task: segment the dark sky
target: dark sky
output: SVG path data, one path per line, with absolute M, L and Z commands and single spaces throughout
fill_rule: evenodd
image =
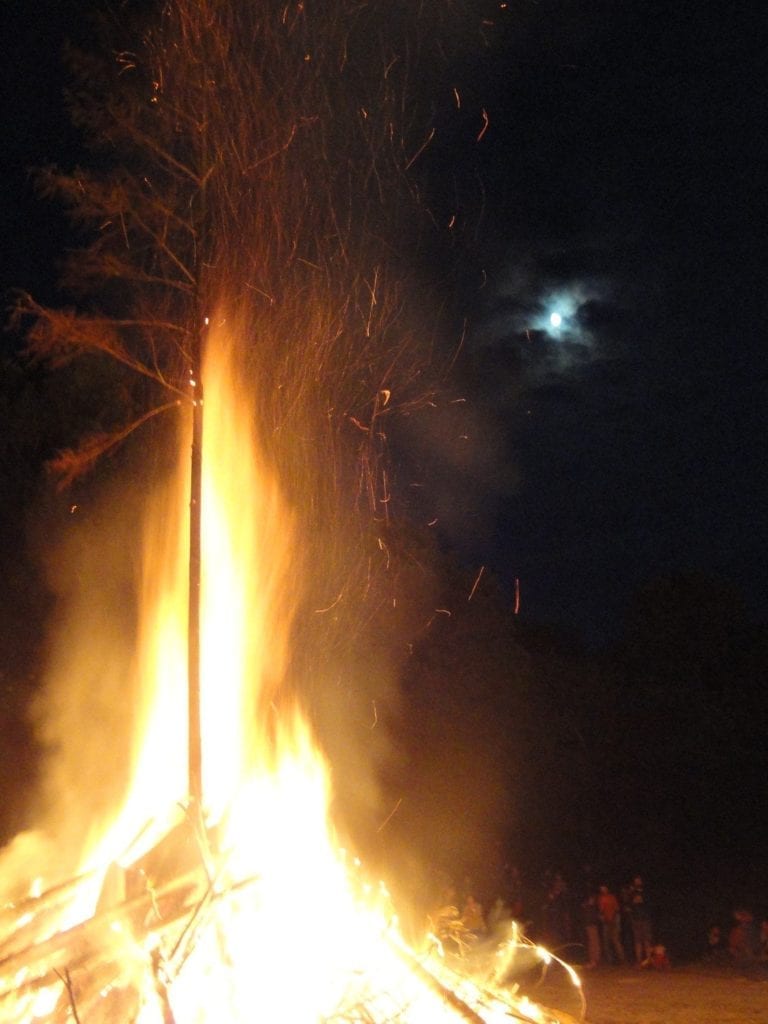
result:
M 454 172 L 469 193 L 473 177 L 482 182 L 484 205 L 467 270 L 471 396 L 481 414 L 475 435 L 481 448 L 486 428 L 493 471 L 472 481 L 482 507 L 470 552 L 478 561 L 489 561 L 507 579 L 520 577 L 524 615 L 561 624 L 594 642 L 615 637 L 626 601 L 640 581 L 693 568 L 737 584 L 757 619 L 768 612 L 768 537 L 765 521 L 768 475 L 764 467 L 767 419 L 765 241 L 767 147 L 763 123 L 761 15 L 731 4 L 542 2 L 508 5 L 504 43 L 491 57 L 462 75 L 472 102 L 488 111 L 489 129 Z M 562 315 L 560 328 L 551 329 L 550 313 Z M 483 286 L 468 295 L 472 280 Z
M 763 130 L 761 16 L 727 4 L 524 1 L 493 9 L 492 47 L 454 70 L 454 81 L 463 101 L 459 118 L 449 95 L 436 109 L 437 137 L 424 165 L 437 217 L 458 213 L 466 222 L 456 250 L 469 329 L 460 384 L 471 404 L 470 457 L 457 472 L 441 467 L 437 503 L 446 540 L 459 546 L 469 561 L 489 565 L 507 582 L 520 578 L 524 616 L 557 623 L 597 642 L 616 636 L 625 602 L 641 580 L 694 567 L 735 582 L 757 619 L 768 611 L 768 542 L 764 511 L 768 488 L 764 459 L 766 404 L 764 247 L 766 138 Z M 0 237 L 3 287 L 21 286 L 48 293 L 55 275 L 54 258 L 66 239 L 64 224 L 53 208 L 34 199 L 27 167 L 70 155 L 74 138 L 62 110 L 58 53 L 64 33 L 79 30 L 78 3 L 44 3 L 34 21 L 25 2 L 3 3 L 5 129 Z M 489 127 L 478 143 L 481 109 L 488 113 Z M 559 329 L 550 328 L 552 311 L 564 317 Z

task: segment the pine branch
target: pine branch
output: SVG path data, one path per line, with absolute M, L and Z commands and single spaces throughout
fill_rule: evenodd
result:
M 65 366 L 80 355 L 90 352 L 106 354 L 138 373 L 181 395 L 183 391 L 155 368 L 148 365 L 129 350 L 121 335 L 121 330 L 140 328 L 169 332 L 182 340 L 187 336 L 186 330 L 177 323 L 147 319 L 118 319 L 81 314 L 71 309 L 53 309 L 41 305 L 26 293 L 21 293 L 10 312 L 9 327 L 21 327 L 26 318 L 32 318 L 32 323 L 26 332 L 27 351 L 31 356 L 44 360 L 55 368 Z
M 130 118 L 116 117 L 114 123 L 125 131 L 136 145 L 148 152 L 153 153 L 164 167 L 172 173 L 179 174 L 186 178 L 196 189 L 200 188 L 211 172 L 212 168 L 204 169 L 201 173 L 197 173 L 183 162 L 178 159 L 149 134 L 141 130 L 135 120 Z
M 83 439 L 77 448 L 62 450 L 46 464 L 46 468 L 57 478 L 57 490 L 62 491 L 71 485 L 74 481 L 90 472 L 98 460 L 105 454 L 113 451 L 130 435 L 149 420 L 162 413 L 180 407 L 181 401 L 175 400 L 150 410 L 137 419 L 120 429 L 111 433 L 101 432 L 90 434 Z
M 137 209 L 133 213 L 133 218 L 145 234 L 154 242 L 157 252 L 164 254 L 170 261 L 186 278 L 191 288 L 195 286 L 196 280 L 194 273 L 184 263 L 171 246 L 167 243 L 162 234 L 153 229 L 149 223 L 142 218 Z
M 194 274 L 180 254 L 194 245 L 196 232 L 189 220 L 174 212 L 168 204 L 159 200 L 148 179 L 138 179 L 124 173 L 98 178 L 79 169 L 68 175 L 52 165 L 38 171 L 37 187 L 42 197 L 59 199 L 68 207 L 70 219 L 76 224 L 97 226 L 99 234 L 93 244 L 70 257 L 67 284 L 80 285 L 81 270 L 84 284 L 91 279 L 144 272 L 141 264 L 142 256 L 149 255 L 155 263 L 164 256 L 180 277 L 176 278 L 171 274 L 159 276 L 157 281 L 177 289 L 191 289 L 195 282 Z M 189 204 L 189 196 L 183 196 L 183 202 Z M 169 185 L 168 194 L 173 197 L 173 190 Z
M 97 176 L 77 166 L 71 173 L 62 172 L 56 165 L 49 165 L 36 171 L 36 188 L 42 198 L 59 200 L 67 206 L 70 217 L 75 224 L 92 224 L 123 216 L 130 213 L 133 197 L 128 186 L 129 179 L 124 175 Z
M 138 285 L 145 285 L 180 293 L 191 297 L 195 292 L 190 281 L 159 274 L 154 274 L 146 270 L 140 265 L 113 252 L 103 252 L 95 247 L 89 249 L 74 251 L 68 260 L 61 281 L 61 286 L 77 294 L 91 294 L 97 284 L 113 281 L 129 282 Z

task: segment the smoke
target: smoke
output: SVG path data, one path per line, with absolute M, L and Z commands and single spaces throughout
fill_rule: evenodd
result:
M 59 500 L 44 525 L 46 536 L 37 541 L 54 609 L 48 625 L 44 657 L 44 682 L 29 710 L 41 756 L 38 790 L 26 818 L 35 822 L 36 831 L 18 837 L 3 857 L 3 876 L 9 887 L 43 876 L 48 884 L 66 877 L 78 868 L 83 852 L 112 818 L 130 781 L 132 736 L 141 704 L 135 664 L 138 550 L 143 511 L 147 501 L 148 474 L 146 465 L 142 476 L 134 475 L 130 483 L 115 482 L 82 491 L 79 502 Z

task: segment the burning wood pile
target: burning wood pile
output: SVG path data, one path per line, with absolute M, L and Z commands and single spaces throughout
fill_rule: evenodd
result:
M 573 1024 L 570 1015 L 548 1011 L 499 984 L 514 948 L 524 945 L 515 938 L 496 947 L 483 981 L 472 980 L 467 966 L 437 956 L 436 941 L 420 956 L 401 940 L 385 890 L 372 894 L 358 881 L 359 892 L 370 904 L 364 913 L 377 919 L 373 932 L 364 927 L 355 937 L 355 958 L 334 964 L 333 999 L 328 1005 L 296 998 L 288 989 L 277 1006 L 264 1005 L 262 985 L 275 965 L 259 958 L 257 930 L 264 926 L 257 916 L 262 878 L 230 876 L 227 854 L 217 849 L 218 835 L 205 829 L 199 815 L 188 810 L 152 849 L 125 868 L 114 863 L 104 872 L 94 872 L 4 906 L 0 920 L 0 1018 L 7 1024 L 187 1024 L 217 1020 L 382 1024 L 466 1021 L 482 1024 L 512 1020 L 542 1024 Z M 301 988 L 311 973 L 291 949 L 272 950 L 291 963 L 295 987 Z M 246 926 L 253 929 L 243 965 L 236 928 L 227 928 L 243 913 L 254 915 Z M 297 926 L 314 933 L 304 955 L 328 942 L 324 923 L 307 920 Z M 98 891 L 95 909 L 74 923 L 62 923 L 78 915 L 74 908 Z M 378 946 L 375 962 L 366 963 L 372 935 Z M 233 989 L 247 979 L 242 993 Z
M 111 693 L 109 669 L 99 662 L 89 675 L 78 660 L 79 646 L 66 637 L 73 670 L 51 684 L 47 705 L 58 735 L 59 787 L 49 802 L 72 810 L 58 826 L 71 852 L 57 861 L 56 849 L 35 860 L 46 880 L 32 893 L 20 880 L 36 873 L 21 857 L 10 883 L 26 893 L 0 908 L 0 1019 L 7 1024 L 243 1024 L 257 1020 L 280 1024 L 438 1024 L 463 1020 L 483 1024 L 516 1021 L 563 1024 L 569 1016 L 544 1010 L 509 986 L 508 960 L 524 944 L 533 963 L 550 957 L 514 936 L 476 959 L 442 951 L 438 935 L 417 950 L 404 941 L 385 887 L 368 884 L 357 864 L 342 852 L 331 823 L 331 773 L 300 703 L 286 688 L 290 626 L 290 520 L 269 477 L 242 448 L 249 431 L 226 368 L 213 363 L 223 344 L 212 345 L 206 377 L 209 458 L 204 461 L 201 620 L 201 717 L 205 806 L 192 799 L 169 822 L 167 812 L 185 791 L 185 736 L 177 710 L 185 705 L 184 637 L 188 596 L 184 520 L 188 494 L 185 458 L 152 507 L 148 520 L 137 638 L 123 672 L 116 673 Z M 115 733 L 104 729 L 96 755 L 84 747 L 101 730 L 91 727 L 93 689 L 79 686 L 81 679 L 94 679 L 104 705 L 114 705 L 116 723 L 131 739 L 130 773 L 121 798 L 97 819 L 88 791 L 108 770 Z M 60 883 L 52 881 L 67 875 L 73 844 L 79 852 L 73 879 Z M 126 678 L 130 681 L 132 720 L 125 724 Z M 88 609 L 102 606 L 100 589 L 89 598 Z M 243 492 L 249 494 L 250 517 L 241 515 Z

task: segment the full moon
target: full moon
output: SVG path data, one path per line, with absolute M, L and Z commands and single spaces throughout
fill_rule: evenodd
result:
M 558 312 L 552 312 L 549 317 L 550 323 L 553 328 L 557 328 L 561 326 L 562 322 L 562 315 Z

